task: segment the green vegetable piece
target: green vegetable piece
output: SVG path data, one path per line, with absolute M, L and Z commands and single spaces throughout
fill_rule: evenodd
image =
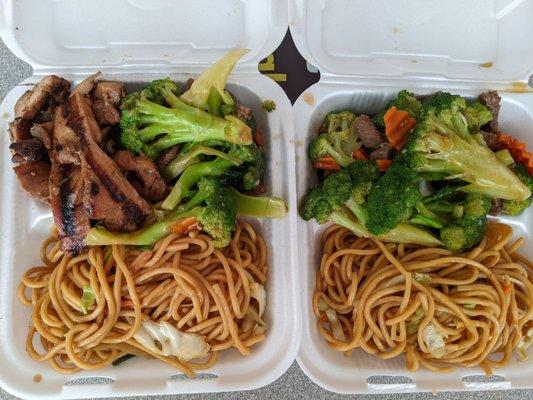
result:
M 82 312 L 84 315 L 88 314 L 88 311 L 91 306 L 95 303 L 96 298 L 91 286 L 89 285 L 84 285 L 83 287 L 83 291 L 81 300 L 80 305 Z
M 265 111 L 270 112 L 274 111 L 276 108 L 276 103 L 272 100 L 266 100 L 264 101 L 263 102 L 262 107 Z

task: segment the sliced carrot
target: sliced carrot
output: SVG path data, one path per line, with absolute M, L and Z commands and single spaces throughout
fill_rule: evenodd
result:
M 334 171 L 340 170 L 340 166 L 333 157 L 329 156 L 327 156 L 318 160 L 313 166 L 317 169 L 321 169 L 325 170 Z
M 392 160 L 386 159 L 377 159 L 375 161 L 380 171 L 385 171 L 389 168 L 392 163 Z
M 361 149 L 356 150 L 352 153 L 352 157 L 357 160 L 368 160 L 369 158 L 368 156 L 363 149 L 359 148 Z
M 400 150 L 404 146 L 408 136 L 408 134 L 412 129 L 416 123 L 415 119 L 409 116 L 409 113 L 403 110 L 399 110 L 394 106 L 389 108 L 385 114 L 383 119 L 385 123 L 385 132 L 389 142 L 396 150 Z
M 194 217 L 187 217 L 177 222 L 176 224 L 172 225 L 170 229 L 172 233 L 182 234 L 190 232 L 198 228 L 197 223 L 197 219 Z
M 529 173 L 533 175 L 533 153 L 526 151 L 526 147 L 525 143 L 521 142 L 509 135 L 504 133 L 498 133 L 498 139 L 502 147 L 508 149 L 515 162 L 522 163 L 525 165 Z

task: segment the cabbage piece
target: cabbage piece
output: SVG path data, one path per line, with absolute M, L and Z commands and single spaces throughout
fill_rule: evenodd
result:
M 267 294 L 265 289 L 264 286 L 256 282 L 252 282 L 250 285 L 251 297 L 257 300 L 259 307 L 258 314 L 260 318 L 262 317 L 266 307 L 267 298 Z
M 423 340 L 431 354 L 433 356 L 436 358 L 440 358 L 445 355 L 445 344 L 444 339 L 438 329 L 433 323 L 429 323 L 425 328 L 423 332 Z
M 346 337 L 342 328 L 342 326 L 339 320 L 335 311 L 329 307 L 326 311 L 326 315 L 328 319 L 329 325 L 332 332 L 333 337 L 338 340 L 342 341 L 346 341 Z
M 204 338 L 198 334 L 181 332 L 168 322 L 164 321 L 157 323 L 151 320 L 144 320 L 140 328 L 133 337 L 139 343 L 153 352 L 165 356 L 173 356 L 185 361 L 205 357 L 210 353 L 210 348 L 209 344 L 205 342 Z
M 80 304 L 80 306 L 84 315 L 88 314 L 89 308 L 89 307 L 95 303 L 95 295 L 90 285 L 85 285 L 83 288 L 83 292 Z
M 237 61 L 250 50 L 246 49 L 235 49 L 230 51 L 194 80 L 190 88 L 180 96 L 180 99 L 188 105 L 203 109 L 213 114 L 218 115 L 221 104 L 225 104 L 234 105 L 233 97 L 225 90 L 227 79 Z
M 414 317 L 410 320 L 406 326 L 406 334 L 409 336 L 417 332 L 420 324 L 424 317 L 425 317 L 425 313 L 423 307 L 419 306 L 415 312 Z
M 516 348 L 516 351 L 520 358 L 520 360 L 524 361 L 528 359 L 527 354 L 526 356 L 526 351 L 528 348 L 533 342 L 533 328 L 530 328 L 526 334 L 526 335 L 521 338 Z
M 429 284 L 431 280 L 431 276 L 428 274 L 426 273 L 417 272 L 413 273 L 413 279 L 423 285 L 427 285 Z

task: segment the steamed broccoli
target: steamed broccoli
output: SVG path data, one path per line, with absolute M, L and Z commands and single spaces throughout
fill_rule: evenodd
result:
M 484 125 L 490 122 L 493 118 L 493 116 L 489 109 L 486 106 L 479 102 L 475 102 L 467 105 L 462 111 L 466 119 L 468 127 L 471 131 L 476 131 L 480 129 Z
M 463 98 L 446 93 L 439 92 L 424 101 L 422 113 L 414 130 L 410 135 L 403 152 L 411 167 L 420 174 L 430 173 L 434 177 L 439 175 L 439 180 L 457 180 L 469 183 L 459 188 L 461 191 L 479 193 L 495 198 L 523 201 L 531 195 L 531 191 L 521 182 L 511 170 L 501 163 L 491 150 L 485 146 L 478 143 L 469 131 L 467 121 L 463 113 L 467 103 Z
M 456 221 L 441 229 L 440 234 L 441 240 L 447 248 L 453 251 L 459 251 L 467 249 L 480 242 L 485 233 L 487 220 L 486 216 L 491 207 L 491 202 L 489 198 L 481 194 L 467 193 L 463 206 L 464 212 L 463 216 Z
M 353 161 L 352 156 L 353 151 L 357 150 L 360 146 L 357 133 L 354 127 L 356 115 L 349 111 L 344 111 L 337 113 L 331 113 L 326 116 L 324 128 L 325 132 L 322 133 L 310 143 L 308 151 L 309 157 L 314 163 L 318 162 L 321 158 L 329 156 L 333 157 L 338 164 L 343 167 L 347 166 Z
M 188 90 L 180 96 L 181 100 L 188 105 L 202 109 L 214 115 L 224 116 L 233 113 L 229 112 L 234 104 L 233 98 L 225 89 L 227 79 L 237 61 L 250 50 L 244 49 L 235 49 L 230 51 L 199 76 L 194 81 Z
M 376 115 L 374 122 L 378 127 L 383 128 L 385 127 L 385 122 L 384 124 L 383 118 L 388 109 L 394 106 L 400 110 L 407 111 L 410 117 L 417 119 L 421 111 L 422 105 L 419 100 L 416 99 L 413 94 L 405 90 L 403 90 L 398 93 L 397 97 L 388 103 L 384 110 Z
M 111 232 L 100 226 L 95 227 L 90 230 L 85 240 L 88 245 L 107 245 L 116 244 L 142 246 L 151 246 L 171 232 L 183 233 L 192 226 L 197 226 L 212 237 L 216 247 L 223 247 L 227 245 L 236 226 L 236 216 L 237 210 L 232 194 L 215 179 L 203 178 L 199 183 L 199 188 L 188 205 L 168 213 L 163 219 L 134 232 L 126 233 Z
M 287 212 L 287 207 L 283 199 L 276 197 L 252 196 L 246 195 L 229 186 L 229 191 L 233 198 L 236 204 L 238 214 L 252 217 L 267 218 L 283 218 Z
M 400 223 L 408 221 L 412 217 L 416 206 L 422 201 L 422 196 L 418 188 L 419 176 L 406 162 L 402 154 L 395 158 L 392 165 L 370 190 L 367 201 L 367 207 L 369 216 L 367 226 L 370 232 L 376 235 L 383 234 L 396 226 Z
M 502 200 L 502 212 L 505 214 L 514 216 L 520 214 L 527 208 L 531 205 L 532 201 L 532 195 L 524 200 L 520 201 L 512 200 Z M 529 190 L 533 192 L 533 177 L 529 173 L 524 164 L 516 164 L 512 169 L 518 178 Z
M 196 142 L 211 140 L 220 140 L 243 145 L 252 144 L 252 135 L 249 127 L 237 118 L 230 115 L 223 118 L 217 117 L 197 108 L 186 105 L 178 99 L 168 85 L 162 84 L 160 94 L 171 107 L 167 107 L 149 100 L 149 96 L 147 91 L 136 92 L 126 97 L 121 106 L 121 115 L 120 126 L 122 130 L 121 141 L 126 148 L 136 153 L 142 151 L 154 160 L 160 152 L 167 148 L 179 143 Z
M 266 163 L 264 151 L 258 147 L 254 142 L 250 145 L 246 146 L 232 146 L 235 148 L 230 153 L 235 155 L 242 161 L 240 165 L 230 169 L 223 175 L 223 180 L 229 184 L 245 191 L 250 191 L 257 187 L 260 184 L 266 168 Z
M 387 241 L 402 243 L 414 243 L 429 246 L 436 246 L 442 243 L 430 233 L 407 223 L 399 223 L 387 232 L 381 235 L 374 235 L 368 230 L 366 225 L 370 218 L 370 213 L 365 196 L 372 184 L 379 176 L 373 163 L 369 161 L 358 161 L 350 166 L 350 171 L 341 170 L 328 176 L 321 186 L 311 189 L 303 200 L 300 211 L 301 215 L 305 220 L 316 219 L 319 224 L 331 221 L 346 227 L 359 236 L 366 237 L 371 237 L 375 236 Z

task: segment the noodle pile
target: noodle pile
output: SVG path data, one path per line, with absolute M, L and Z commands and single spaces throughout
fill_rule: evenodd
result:
M 32 308 L 31 324 L 26 343 L 26 350 L 32 358 L 39 361 L 48 360 L 57 371 L 65 373 L 102 368 L 127 354 L 155 357 L 177 368 L 192 377 L 195 370 L 206 369 L 215 363 L 218 352 L 234 346 L 243 356 L 250 353 L 250 347 L 264 339 L 266 328 L 261 316 L 266 298 L 264 287 L 267 277 L 267 252 L 264 240 L 246 223 L 239 223 L 227 248 L 217 249 L 207 235 L 197 232 L 185 236 L 172 234 L 161 240 L 150 250 L 127 246 L 95 246 L 79 256 L 71 257 L 61 251 L 56 237 L 50 237 L 42 244 L 41 257 L 44 265 L 31 268 L 25 273 L 19 288 L 19 299 Z M 133 338 L 146 321 L 166 322 L 204 344 L 210 355 L 195 363 L 154 351 Z M 93 290 L 95 299 L 84 315 L 81 306 L 83 288 L 88 286 Z
M 413 371 L 422 366 L 432 371 L 446 372 L 455 367 L 481 367 L 487 374 L 491 374 L 491 368 L 505 365 L 511 359 L 513 350 L 517 350 L 522 357 L 533 336 L 533 276 L 532 263 L 516 252 L 523 243 L 523 237 L 511 243 L 512 228 L 505 224 L 489 224 L 486 236 L 478 246 L 466 253 L 456 254 L 442 248 L 424 248 L 401 244 L 383 243 L 376 239 L 358 238 L 345 228 L 335 225 L 328 228 L 322 235 L 323 254 L 316 278 L 316 291 L 313 298 L 313 309 L 318 319 L 318 329 L 331 348 L 349 355 L 358 347 L 385 360 L 405 353 L 407 369 Z

